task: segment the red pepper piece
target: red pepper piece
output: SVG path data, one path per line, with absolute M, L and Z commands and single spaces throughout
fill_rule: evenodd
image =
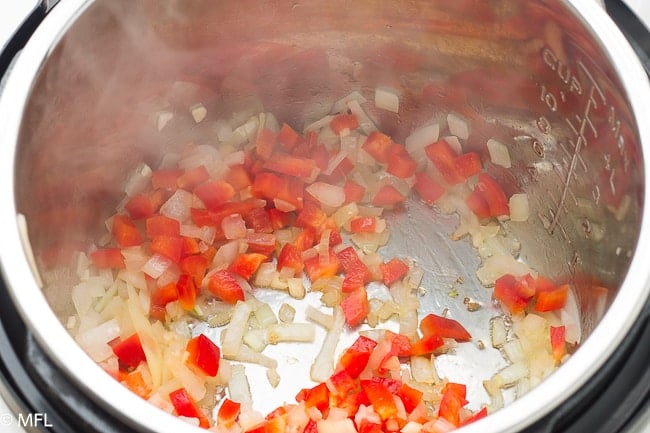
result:
M 474 152 L 468 152 L 455 157 L 454 164 L 459 175 L 465 179 L 480 173 L 482 169 L 481 161 L 479 155 Z
M 170 302 L 178 300 L 177 283 L 171 282 L 163 286 L 154 289 L 151 294 L 150 311 L 150 316 L 156 319 L 163 321 L 165 320 L 166 313 L 165 306 Z
M 271 219 L 267 210 L 261 207 L 256 207 L 245 213 L 242 216 L 248 228 L 250 228 L 254 231 L 260 233 L 271 233 L 275 230 L 272 225 Z
M 379 163 L 388 163 L 390 158 L 392 142 L 391 138 L 387 135 L 377 131 L 372 131 L 369 135 L 361 147 Z
M 301 227 L 310 227 L 314 228 L 318 230 L 324 225 L 327 218 L 327 214 L 323 211 L 319 205 L 310 201 L 306 203 L 298 214 L 295 222 L 296 226 Z
M 560 309 L 564 307 L 569 293 L 569 285 L 565 284 L 553 290 L 547 291 L 539 291 L 536 296 L 535 310 L 541 312 L 546 312 Z
M 353 328 L 361 324 L 367 316 L 370 310 L 366 291 L 365 287 L 361 286 L 351 292 L 341 301 L 340 305 L 343 311 L 347 325 L 352 328 Z
M 519 314 L 525 310 L 534 293 L 534 282 L 531 282 L 532 278 L 528 275 L 525 277 L 516 277 L 510 274 L 506 274 L 496 280 L 494 288 L 494 295 L 495 299 L 499 300 L 504 307 L 513 314 Z M 530 289 L 532 284 L 532 294 Z
M 342 287 L 342 292 L 349 293 L 360 287 L 364 287 L 366 283 L 370 282 L 371 277 L 369 269 L 367 267 L 361 260 L 357 259 L 357 261 L 350 265 L 346 271 Z
M 207 257 L 203 255 L 198 254 L 184 257 L 179 264 L 181 271 L 182 272 L 191 276 L 196 286 L 201 286 L 204 277 L 207 271 L 209 265 L 209 261 Z
M 214 209 L 220 206 L 232 198 L 235 194 L 234 188 L 227 182 L 223 180 L 211 180 L 203 183 L 194 188 L 193 192 L 201 201 L 205 205 L 207 209 Z
M 420 328 L 424 335 L 437 335 L 443 338 L 451 338 L 460 341 L 469 341 L 471 337 L 470 333 L 458 322 L 455 320 L 439 316 L 431 313 L 423 318 L 420 323 Z
M 186 348 L 188 355 L 187 362 L 191 365 L 195 367 L 207 376 L 213 377 L 217 375 L 219 369 L 219 365 L 221 354 L 219 347 L 211 340 L 202 333 L 188 341 Z
M 247 232 L 245 239 L 248 245 L 248 251 L 258 253 L 269 256 L 273 253 L 276 247 L 276 239 L 274 234 L 263 233 Z
M 239 416 L 241 408 L 241 404 L 233 401 L 225 397 L 219 409 L 217 416 L 217 424 L 226 428 L 229 428 L 233 426 L 237 420 Z
M 441 139 L 436 142 L 426 147 L 425 152 L 427 156 L 433 163 L 448 184 L 454 185 L 461 183 L 467 180 L 457 171 L 456 164 L 457 155 L 445 139 Z
M 414 187 L 421 199 L 426 203 L 430 205 L 434 204 L 445 192 L 444 188 L 425 173 L 423 172 L 419 172 L 415 174 L 416 181 Z
M 304 270 L 311 281 L 313 282 L 320 278 L 327 277 L 331 277 L 337 274 L 340 267 L 340 263 L 336 255 L 330 247 L 329 252 L 329 263 L 325 264 L 321 263 L 319 255 L 317 255 L 304 261 Z
M 123 248 L 127 247 L 140 245 L 142 242 L 142 238 L 137 228 L 131 219 L 127 215 L 117 215 L 113 216 L 112 227 L 112 233 L 118 245 Z
M 380 264 L 380 269 L 382 276 L 382 280 L 385 285 L 389 286 L 407 274 L 409 269 L 407 264 L 397 258 L 393 258 L 385 263 Z
M 412 387 L 407 384 L 403 383 L 398 390 L 397 394 L 401 399 L 404 405 L 407 412 L 408 413 L 412 412 L 420 403 L 422 400 L 423 392 Z
M 145 232 L 148 239 L 152 239 L 157 236 L 162 235 L 180 237 L 180 221 L 161 215 L 155 215 L 146 219 L 145 226 Z
M 443 345 L 443 341 L 441 337 L 435 334 L 429 334 L 431 335 L 426 335 L 411 344 L 411 355 L 416 356 L 423 355 L 427 355 L 433 353 L 437 349 Z
M 347 180 L 343 186 L 345 194 L 345 203 L 353 203 L 351 202 L 359 203 L 363 200 L 365 193 L 366 189 L 361 185 L 351 180 Z
M 181 169 L 161 169 L 159 170 L 153 171 L 151 179 L 152 186 L 154 189 L 158 189 L 172 191 L 176 190 L 178 188 L 177 181 L 180 176 L 185 172 Z
M 336 254 L 343 268 L 346 272 L 360 260 L 358 255 L 353 247 L 350 246 L 343 249 Z
M 303 270 L 304 266 L 302 256 L 302 252 L 299 248 L 292 244 L 286 243 L 282 248 L 278 256 L 277 264 L 277 268 L 281 270 L 286 267 L 293 269 L 295 274 L 299 273 Z
M 178 415 L 190 418 L 198 418 L 200 427 L 205 428 L 210 428 L 210 423 L 208 419 L 191 396 L 188 393 L 185 388 L 179 388 L 168 395 L 175 410 Z
M 183 247 L 184 243 L 181 237 L 160 235 L 153 238 L 150 244 L 150 252 L 153 254 L 159 254 L 171 260 L 175 263 L 179 263 L 182 257 Z
M 121 248 L 103 248 L 93 251 L 90 255 L 90 260 L 97 269 L 124 269 L 125 265 L 124 258 L 121 251 Z
M 246 280 L 250 280 L 252 276 L 263 262 L 269 260 L 267 255 L 256 253 L 248 253 L 244 254 L 239 254 L 235 259 L 228 268 L 229 271 L 239 275 Z
M 384 421 L 397 415 L 398 411 L 397 407 L 393 398 L 393 394 L 381 383 L 371 380 L 360 380 L 361 387 L 364 392 L 371 403 L 375 411 L 380 417 Z
M 244 301 L 245 299 L 244 293 L 242 288 L 232 274 L 226 270 L 220 270 L 210 276 L 208 283 L 208 288 L 210 292 L 225 302 L 234 304 L 238 301 Z
M 196 297 L 198 291 L 193 279 L 190 275 L 186 274 L 182 274 L 179 278 L 176 284 L 177 285 L 178 299 L 181 306 L 184 310 L 189 311 L 193 310 L 195 306 Z
M 562 358 L 566 355 L 566 330 L 565 326 L 561 326 L 557 327 L 551 326 L 550 329 L 550 339 L 553 357 L 556 362 L 560 362 Z
M 141 362 L 146 361 L 146 356 L 139 337 L 137 333 L 135 333 L 123 340 L 119 339 L 116 341 L 110 343 L 111 349 L 118 359 L 120 364 L 129 369 L 136 368 Z
M 386 184 L 379 189 L 371 201 L 374 206 L 386 207 L 390 207 L 402 202 L 405 200 L 405 197 L 396 189 L 391 185 Z
M 492 177 L 485 173 L 480 173 L 478 176 L 478 180 L 474 188 L 474 190 L 480 193 L 486 201 L 490 210 L 490 215 L 495 217 L 506 216 L 510 214 L 508 198 L 506 197 L 505 193 L 499 184 Z
M 290 150 L 294 148 L 302 141 L 302 137 L 290 126 L 288 124 L 284 123 L 281 128 L 277 135 L 276 140 L 279 143 L 287 150 Z
M 373 216 L 360 216 L 353 218 L 350 222 L 350 231 L 354 233 L 359 233 L 363 232 L 374 233 L 376 229 L 377 223 L 377 218 Z
M 178 177 L 176 181 L 177 187 L 186 190 L 190 191 L 202 183 L 206 181 L 210 178 L 210 174 L 205 166 L 202 165 L 186 171 Z
M 276 134 L 272 131 L 267 128 L 263 128 L 258 134 L 255 145 L 255 152 L 260 158 L 264 160 L 268 159 L 272 155 L 275 143 L 276 143 Z
M 155 214 L 163 203 L 163 199 L 162 195 L 159 191 L 155 191 L 149 194 L 137 194 L 131 197 L 125 205 L 125 209 L 134 220 L 137 220 L 147 218 Z
M 482 409 L 465 419 L 461 421 L 460 426 L 462 426 L 470 424 L 482 418 L 485 418 L 488 414 L 487 408 L 483 407 Z
M 491 214 L 490 208 L 488 203 L 480 192 L 475 190 L 470 192 L 465 199 L 465 201 L 468 206 L 473 213 L 480 218 L 490 218 Z
M 392 154 L 388 162 L 387 172 L 399 178 L 408 178 L 414 175 L 417 168 L 418 164 L 405 150 L 403 146 L 395 143 L 392 147 L 391 152 Z
M 330 122 L 330 127 L 338 136 L 345 128 L 351 131 L 357 129 L 359 125 L 357 118 L 354 114 L 341 114 L 334 117 Z
M 323 382 L 311 388 L 299 391 L 295 398 L 298 403 L 304 401 L 306 408 L 315 407 L 322 412 L 329 407 L 329 396 L 330 392 L 325 382 Z
M 316 162 L 312 159 L 299 157 L 282 153 L 275 153 L 263 164 L 263 168 L 277 173 L 300 178 L 310 178 L 316 173 L 317 167 Z
M 225 177 L 225 181 L 231 185 L 235 191 L 240 191 L 250 186 L 252 183 L 251 177 L 246 169 L 243 165 L 234 165 L 229 167 L 229 169 Z
M 466 389 L 465 385 L 453 383 L 450 382 L 445 385 L 442 392 L 443 394 L 439 409 L 439 413 L 438 416 L 450 422 L 455 426 L 460 426 L 460 412 L 463 406 L 467 404 L 466 395 Z

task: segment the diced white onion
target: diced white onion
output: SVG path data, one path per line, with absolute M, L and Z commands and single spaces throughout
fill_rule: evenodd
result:
M 197 123 L 197 124 L 201 122 L 206 118 L 207 114 L 207 109 L 203 104 L 199 103 L 198 103 L 190 107 L 190 111 L 195 123 Z
M 582 329 L 581 330 L 580 314 L 577 300 L 573 289 L 569 290 L 566 302 L 564 306 L 560 311 L 561 320 L 565 327 L 565 340 L 570 344 L 575 344 L 580 343 L 581 339 Z
M 160 213 L 165 216 L 175 219 L 181 222 L 187 221 L 191 215 L 191 209 L 193 201 L 193 194 L 187 191 L 178 188 L 160 208 Z
M 146 187 L 150 181 L 152 175 L 152 171 L 150 167 L 146 164 L 142 163 L 133 171 L 127 180 L 125 185 L 124 190 L 127 196 L 130 197 L 143 191 Z
M 357 100 L 352 100 L 347 103 L 347 105 L 353 115 L 354 114 L 357 118 L 357 122 L 358 120 L 360 130 L 367 135 L 374 131 L 378 130 L 377 129 L 376 123 L 372 120 Z
M 222 352 L 225 357 L 235 357 L 241 349 L 243 336 L 246 331 L 248 319 L 251 312 L 252 311 L 248 303 L 239 301 L 236 305 L 230 322 L 224 333 L 222 344 Z
M 511 159 L 509 153 L 508 147 L 504 144 L 494 139 L 489 139 L 487 142 L 487 146 L 490 157 L 492 163 L 507 168 L 511 168 Z
M 427 146 L 439 140 L 440 126 L 438 122 L 415 129 L 405 140 L 405 147 L 409 154 L 415 158 L 422 158 L 425 156 L 424 149 Z
M 306 191 L 319 201 L 321 203 L 326 206 L 335 207 L 335 208 L 341 206 L 345 200 L 345 193 L 342 187 L 322 182 L 315 182 L 306 187 Z
M 157 279 L 171 266 L 173 262 L 169 259 L 159 254 L 153 254 L 149 260 L 143 265 L 141 270 L 146 274 L 152 278 Z
M 349 105 L 353 101 L 359 104 L 363 104 L 367 102 L 366 98 L 358 91 L 354 90 L 349 94 L 335 102 L 332 107 L 331 113 L 337 114 L 338 113 L 342 113 L 346 112 Z
M 396 113 L 400 112 L 399 111 L 399 95 L 397 90 L 392 88 L 384 87 L 377 87 L 375 90 L 375 107 Z
M 447 116 L 447 120 L 449 131 L 452 135 L 457 136 L 459 139 L 466 140 L 469 138 L 469 124 L 464 118 L 459 115 L 455 113 L 449 113 Z
M 334 370 L 334 358 L 339 339 L 345 323 L 345 319 L 342 311 L 340 307 L 334 307 L 334 320 L 332 325 L 326 335 L 321 348 L 310 370 L 310 375 L 313 381 L 323 382 L 330 377 Z
M 528 220 L 530 212 L 529 206 L 528 195 L 524 193 L 518 193 L 512 195 L 509 200 L 510 220 L 516 222 L 524 222 Z
M 247 233 L 246 226 L 245 222 L 240 214 L 232 214 L 223 218 L 221 222 L 221 227 L 227 240 L 240 239 L 245 237 Z

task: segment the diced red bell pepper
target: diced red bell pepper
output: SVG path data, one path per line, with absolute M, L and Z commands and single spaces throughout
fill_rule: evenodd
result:
M 150 252 L 153 254 L 159 254 L 170 259 L 175 263 L 179 263 L 181 259 L 184 243 L 181 237 L 173 236 L 160 235 L 152 238 L 150 245 Z
M 190 191 L 202 183 L 206 181 L 210 178 L 210 174 L 205 166 L 202 165 L 197 167 L 190 169 L 186 171 L 181 175 L 177 178 L 176 183 L 179 188 Z
M 203 255 L 198 254 L 184 257 L 179 264 L 181 272 L 182 272 L 191 276 L 196 286 L 200 287 L 204 277 L 207 271 L 209 264 L 208 258 Z
M 360 260 L 358 255 L 353 246 L 349 246 L 341 250 L 337 253 L 337 257 L 338 257 L 342 267 L 346 272 L 352 267 Z
M 450 422 L 455 426 L 459 426 L 460 422 L 461 408 L 467 404 L 466 395 L 466 385 L 449 382 L 444 387 L 442 393 L 442 399 L 440 405 L 438 416 Z
M 482 409 L 476 412 L 470 416 L 461 421 L 460 426 L 464 426 L 472 423 L 482 418 L 485 418 L 488 414 L 487 408 L 483 407 Z
M 363 232 L 374 233 L 376 229 L 377 223 L 377 218 L 373 216 L 359 216 L 350 220 L 350 231 L 354 233 L 359 233 Z
M 188 354 L 187 362 L 207 376 L 213 377 L 217 375 L 219 368 L 219 364 L 221 356 L 221 352 L 218 346 L 210 339 L 203 334 L 200 334 L 193 338 L 187 343 L 186 350 Z
M 276 140 L 279 143 L 287 150 L 291 150 L 297 146 L 302 140 L 301 135 L 296 132 L 292 127 L 285 123 L 284 123 L 281 128 L 277 135 Z
M 299 157 L 282 153 L 275 153 L 264 163 L 263 168 L 277 173 L 300 178 L 309 178 L 315 175 L 317 169 L 316 162 L 312 159 Z
M 152 391 L 150 384 L 146 382 L 144 378 L 140 369 L 136 369 L 128 372 L 120 371 L 118 375 L 118 380 L 132 392 L 144 399 L 148 399 Z
M 378 162 L 385 164 L 389 162 L 391 153 L 390 151 L 393 143 L 390 137 L 387 135 L 377 131 L 372 131 L 362 145 L 363 149 Z
M 128 212 L 132 219 L 137 220 L 147 218 L 155 214 L 163 203 L 163 199 L 162 195 L 159 191 L 155 191 L 149 194 L 140 193 L 133 196 L 129 199 L 125 205 L 126 212 Z
M 320 206 L 314 202 L 310 201 L 305 203 L 303 207 L 298 214 L 294 224 L 299 227 L 311 227 L 319 230 L 321 226 L 323 226 L 328 218 L 326 213 L 322 210 Z
M 407 274 L 409 270 L 408 265 L 399 259 L 397 258 L 393 258 L 387 262 L 380 264 L 380 269 L 382 276 L 382 280 L 385 285 L 389 286 Z
M 243 289 L 229 271 L 225 270 L 220 270 L 210 276 L 208 282 L 208 288 L 211 293 L 225 302 L 234 304 L 238 301 L 245 301 L 245 295 Z
M 388 162 L 387 172 L 399 178 L 409 178 L 415 174 L 418 164 L 406 151 L 404 151 L 392 155 Z M 398 144 L 394 144 L 393 147 L 398 146 L 403 149 L 403 147 Z
M 402 202 L 405 200 L 405 197 L 396 189 L 391 185 L 387 184 L 381 187 L 374 196 L 371 203 L 375 206 L 386 207 L 390 207 Z
M 170 302 L 178 300 L 177 283 L 171 282 L 163 286 L 155 288 L 152 292 L 150 298 L 150 316 L 159 320 L 164 321 L 166 313 L 165 306 Z
M 460 176 L 466 179 L 481 172 L 482 166 L 480 157 L 477 153 L 473 152 L 467 152 L 460 155 L 455 158 L 454 163 L 457 171 Z
M 361 260 L 358 260 L 346 268 L 345 276 L 342 285 L 342 292 L 349 293 L 360 287 L 364 287 L 366 283 L 370 282 L 371 277 L 369 269 Z
M 550 339 L 553 356 L 555 362 L 560 362 L 567 352 L 566 349 L 566 329 L 564 325 L 556 327 L 552 326 L 550 328 Z
M 102 248 L 94 251 L 90 254 L 90 260 L 97 269 L 125 269 L 125 262 L 120 248 Z
M 190 418 L 197 418 L 199 421 L 199 426 L 203 428 L 210 428 L 210 423 L 208 419 L 191 396 L 189 394 L 185 388 L 180 388 L 171 392 L 169 395 L 170 400 L 175 410 L 178 415 Z
M 445 189 L 424 172 L 419 172 L 415 174 L 416 180 L 414 186 L 417 193 L 424 202 L 430 205 L 434 204 L 445 192 Z
M 569 293 L 569 284 L 564 284 L 553 290 L 547 291 L 538 291 L 536 295 L 535 310 L 539 312 L 546 312 L 560 309 L 564 307 Z
M 200 184 L 194 188 L 193 192 L 201 201 L 205 205 L 207 209 L 215 209 L 229 200 L 235 195 L 235 190 L 230 184 L 223 180 L 210 180 Z
M 361 185 L 351 180 L 347 180 L 343 186 L 345 194 L 345 203 L 359 203 L 363 200 L 365 193 L 366 189 Z
M 185 172 L 181 169 L 160 169 L 153 171 L 151 179 L 152 186 L 154 189 L 158 189 L 172 191 L 178 189 L 177 181 L 180 176 Z
M 255 145 L 255 151 L 258 156 L 264 160 L 268 159 L 272 155 L 273 151 L 276 141 L 276 134 L 272 131 L 267 128 L 262 128 L 258 134 Z
M 267 233 L 263 233 L 247 232 L 245 239 L 248 245 L 248 251 L 265 255 L 269 256 L 273 253 L 276 247 L 276 240 L 275 235 Z
M 422 400 L 423 392 L 412 387 L 405 383 L 403 383 L 397 393 L 404 405 L 407 413 L 411 413 L 420 403 Z
M 340 305 L 343 311 L 347 325 L 352 328 L 353 328 L 361 324 L 366 318 L 370 310 L 367 294 L 365 287 L 361 286 L 351 292 L 341 301 Z
M 302 208 L 304 192 L 304 186 L 301 180 L 297 178 L 287 176 L 281 177 L 274 173 L 266 172 L 260 172 L 255 177 L 251 186 L 251 194 L 255 197 L 271 200 L 279 199 L 291 204 L 296 209 Z
M 310 157 L 315 161 L 316 165 L 320 170 L 321 172 L 326 170 L 328 167 L 330 159 L 330 155 L 327 149 L 324 145 L 320 144 L 310 149 Z
M 359 125 L 357 118 L 354 114 L 341 114 L 334 117 L 330 122 L 330 127 L 338 136 L 343 130 L 347 129 L 351 131 L 357 129 Z
M 304 270 L 312 283 L 320 278 L 335 276 L 339 272 L 340 264 L 338 258 L 331 248 L 329 250 L 329 263 L 321 263 L 319 254 L 304 261 Z
M 264 261 L 269 260 L 267 255 L 256 253 L 247 253 L 245 254 L 241 254 L 235 258 L 228 268 L 229 271 L 239 275 L 246 280 L 250 280 L 253 275 Z
M 240 191 L 250 186 L 252 183 L 251 177 L 246 169 L 243 165 L 234 165 L 229 167 L 228 171 L 224 179 L 228 183 L 233 187 L 235 191 Z
M 460 323 L 455 320 L 447 318 L 430 313 L 421 320 L 420 324 L 420 328 L 424 335 L 437 335 L 443 338 L 451 338 L 462 342 L 471 340 L 471 335 Z
M 315 244 L 316 238 L 316 230 L 311 227 L 305 227 L 298 235 L 294 241 L 294 245 L 301 251 L 306 251 L 304 250 L 311 248 Z
M 361 372 L 365 369 L 372 351 L 376 346 L 377 342 L 365 336 L 359 336 L 355 341 L 342 355 L 338 364 L 339 369 L 344 369 L 352 378 L 357 378 Z
M 195 255 L 199 255 L 201 252 L 201 246 L 198 239 L 184 236 L 182 238 L 183 242 L 182 255 L 184 258 L 188 256 Z
M 148 239 L 152 239 L 157 236 L 162 235 L 180 237 L 180 223 L 178 220 L 162 215 L 155 215 L 146 219 L 145 226 L 145 232 Z
M 508 198 L 506 197 L 505 193 L 499 184 L 492 177 L 485 173 L 479 173 L 477 182 L 474 188 L 474 190 L 480 193 L 486 201 L 489 207 L 491 216 L 497 217 L 506 216 L 510 214 Z
M 473 213 L 480 218 L 490 218 L 491 214 L 490 208 L 488 203 L 481 193 L 475 190 L 469 193 L 465 199 L 465 201 L 468 206 Z
M 217 418 L 217 424 L 224 427 L 228 429 L 234 425 L 238 418 L 240 413 L 241 407 L 241 403 L 235 402 L 225 397 L 218 411 Z
M 387 357 L 391 356 L 406 357 L 411 356 L 412 352 L 412 344 L 408 337 L 404 335 L 396 333 L 386 330 L 385 332 L 386 338 L 390 339 L 391 345 L 391 349 Z
M 247 227 L 258 233 L 271 233 L 275 230 L 272 225 L 271 219 L 267 210 L 261 207 L 256 207 L 247 212 L 242 215 L 243 218 L 246 223 Z
M 113 352 L 118 359 L 120 364 L 129 369 L 135 368 L 142 362 L 146 361 L 146 356 L 139 337 L 137 333 L 135 333 L 125 339 L 118 339 L 117 341 L 109 343 Z
M 384 421 L 398 415 L 398 410 L 394 400 L 393 395 L 382 383 L 372 380 L 360 380 L 361 387 L 371 403 L 375 411 L 379 416 Z
M 118 245 L 123 248 L 127 247 L 140 245 L 142 242 L 142 238 L 139 231 L 131 219 L 125 215 L 118 214 L 113 217 L 112 226 L 112 233 Z
M 524 277 L 516 277 L 510 274 L 506 274 L 496 279 L 493 293 L 496 300 L 497 298 L 506 309 L 514 314 L 519 314 L 525 310 L 534 294 L 534 282 L 531 282 L 532 278 L 528 275 Z M 532 293 L 530 293 L 530 287 L 532 283 Z
M 304 266 L 302 255 L 302 251 L 297 247 L 294 244 L 286 243 L 282 248 L 278 256 L 277 263 L 277 268 L 281 270 L 286 267 L 293 269 L 295 274 L 299 273 L 303 270 Z
M 305 427 L 305 428 L 303 431 L 303 433 L 318 433 L 318 429 L 316 421 L 313 420 L 315 419 L 309 419 L 309 421 Z
M 268 215 L 271 226 L 273 230 L 281 229 L 287 227 L 291 224 L 292 220 L 292 213 L 284 212 L 274 208 L 268 210 Z
M 437 349 L 442 346 L 444 342 L 441 337 L 435 334 L 424 335 L 424 336 L 411 344 L 411 355 L 416 356 L 427 355 L 433 353 Z
M 306 408 L 315 407 L 322 412 L 329 407 L 329 390 L 325 382 L 323 382 L 311 388 L 299 391 L 295 398 L 298 403 L 304 401 Z
M 184 310 L 189 311 L 193 310 L 195 306 L 196 297 L 198 291 L 193 279 L 190 275 L 186 274 L 181 274 L 176 284 L 177 285 L 178 299 L 181 306 Z
M 461 183 L 466 180 L 457 170 L 455 162 L 457 155 L 445 139 L 441 139 L 436 142 L 431 144 L 424 149 L 427 156 L 433 163 L 448 184 L 454 185 Z

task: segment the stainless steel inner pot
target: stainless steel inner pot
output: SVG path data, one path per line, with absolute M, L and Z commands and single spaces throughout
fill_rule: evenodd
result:
M 162 156 L 189 141 L 202 142 L 212 134 L 208 123 L 190 128 L 180 114 L 172 132 L 162 136 L 154 125 L 157 110 L 204 101 L 213 120 L 260 106 L 297 128 L 326 114 L 334 101 L 355 89 L 369 95 L 379 85 L 396 89 L 400 95 L 400 113 L 373 112 L 380 128 L 399 141 L 423 123 L 452 110 L 469 120 L 472 130 L 467 146 L 487 157 L 485 141 L 495 137 L 509 146 L 514 165 L 506 171 L 493 164 L 489 169 L 510 193 L 527 192 L 532 212 L 527 224 L 504 224 L 504 229 L 522 242 L 519 258 L 546 276 L 575 284 L 584 335 L 579 348 L 567 363 L 528 394 L 463 431 L 516 431 L 542 418 L 586 384 L 622 341 L 648 299 L 649 275 L 645 259 L 650 252 L 646 214 L 647 193 L 645 173 L 648 158 L 641 143 L 649 144 L 650 92 L 647 79 L 626 42 L 604 12 L 592 2 L 548 0 L 522 2 L 513 0 L 341 1 L 185 1 L 70 0 L 56 6 L 19 56 L 6 80 L 0 96 L 0 189 L 3 199 L 0 216 L 2 270 L 14 301 L 34 335 L 56 364 L 85 392 L 135 429 L 157 431 L 191 429 L 183 422 L 163 414 L 127 391 L 90 361 L 63 327 L 72 308 L 66 284 L 54 284 L 42 290 L 38 267 L 29 265 L 29 248 L 40 265 L 81 242 L 94 240 L 120 199 L 127 174 L 142 160 L 155 167 Z M 447 306 L 475 335 L 489 342 L 488 319 L 499 312 L 474 276 L 479 260 L 469 242 L 452 243 L 448 238 L 458 221 L 412 204 L 410 215 L 393 220 L 395 241 L 388 251 L 420 258 L 429 272 L 424 284 L 431 289 L 425 302 L 433 309 Z M 461 275 L 465 282 L 460 292 L 482 303 L 481 312 L 470 315 L 459 300 L 449 300 L 449 286 Z M 19 228 L 17 214 L 24 215 L 30 239 Z M 463 358 L 470 361 L 475 354 L 470 348 Z M 606 299 L 598 287 L 608 288 Z

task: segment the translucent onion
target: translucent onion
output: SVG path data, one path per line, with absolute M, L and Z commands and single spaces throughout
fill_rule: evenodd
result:
M 141 271 L 143 272 L 152 278 L 155 279 L 159 278 L 173 263 L 171 260 L 159 254 L 153 254 L 147 262 L 142 266 Z
M 321 203 L 326 206 L 337 208 L 345 203 L 345 193 L 342 187 L 322 182 L 315 182 L 304 189 Z

